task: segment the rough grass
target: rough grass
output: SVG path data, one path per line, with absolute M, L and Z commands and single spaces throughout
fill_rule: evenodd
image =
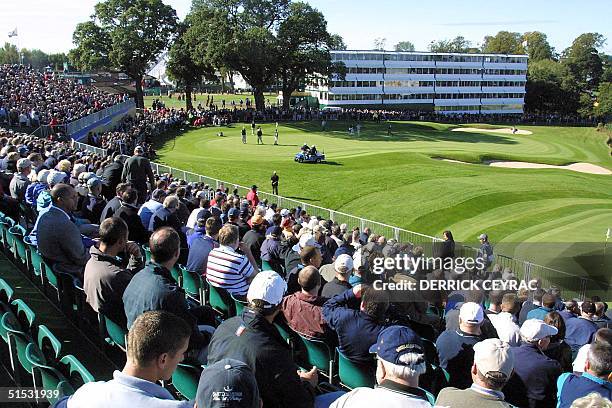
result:
M 256 145 L 248 127 L 248 145 L 242 145 L 240 138 L 241 125 L 222 129 L 226 137 L 217 137 L 218 128 L 195 129 L 157 144 L 160 162 L 183 169 L 244 185 L 258 184 L 263 191 L 270 191 L 269 179 L 273 170 L 280 175 L 280 193 L 285 196 L 419 232 L 439 236 L 443 230 L 450 229 L 458 240 L 474 243 L 478 234 L 485 231 L 498 246 L 526 241 L 536 243 L 571 243 L 575 241 L 593 242 L 602 249 L 607 227 L 612 227 L 612 176 L 583 174 L 559 169 L 517 169 L 495 168 L 484 165 L 458 164 L 432 159 L 442 157 L 475 163 L 491 160 L 516 160 L 560 165 L 576 162 L 588 162 L 612 169 L 612 161 L 603 135 L 590 128 L 521 126 L 534 134 L 517 136 L 486 133 L 449 132 L 455 125 L 421 122 L 392 122 L 392 136 L 387 136 L 387 124 L 365 123 L 360 135 L 348 135 L 349 122 L 333 122 L 325 133 L 317 122 L 283 123 L 279 128 L 280 146 L 273 146 L 273 124 L 262 124 L 265 145 Z M 304 142 L 326 152 L 328 163 L 320 165 L 296 164 L 292 158 Z M 547 251 L 547 261 L 554 257 L 554 248 Z M 538 253 L 521 253 L 532 258 Z

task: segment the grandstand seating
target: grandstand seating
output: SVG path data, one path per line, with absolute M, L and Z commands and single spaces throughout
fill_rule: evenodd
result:
M 373 357 L 371 364 L 361 364 L 352 361 L 342 354 L 338 348 L 336 348 L 336 358 L 338 362 L 338 374 L 340 385 L 351 389 L 359 387 L 368 387 L 373 388 L 375 384 L 376 365 L 376 361 Z
M 197 388 L 202 370 L 201 366 L 192 365 L 184 363 L 180 363 L 172 376 L 171 382 L 173 387 L 184 397 L 189 400 L 194 400 L 196 396 Z

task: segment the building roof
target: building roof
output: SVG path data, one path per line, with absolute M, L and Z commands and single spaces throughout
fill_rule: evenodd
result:
M 528 58 L 528 55 L 520 54 L 501 54 L 479 53 L 444 53 L 424 51 L 395 51 L 383 50 L 385 51 L 377 50 L 332 50 L 331 53 L 358 53 L 381 54 L 396 54 L 429 55 L 442 55 L 465 56 L 495 56 L 518 57 L 523 57 Z

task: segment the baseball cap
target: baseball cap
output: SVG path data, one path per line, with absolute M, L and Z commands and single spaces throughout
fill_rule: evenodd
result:
M 251 225 L 259 225 L 263 224 L 264 220 L 264 218 L 260 215 L 254 215 L 251 219 Z
M 344 274 L 352 271 L 354 266 L 352 257 L 347 254 L 342 254 L 337 257 L 337 258 L 334 263 L 334 268 L 336 271 Z
M 484 319 L 484 313 L 482 308 L 479 304 L 472 302 L 466 302 L 461 306 L 459 314 L 459 318 L 465 323 L 469 324 L 478 325 L 482 323 Z
M 282 230 L 280 227 L 276 226 L 272 226 L 267 229 L 266 234 L 267 235 L 274 236 L 272 237 L 276 238 L 280 237 Z
M 29 151 L 27 147 L 28 146 L 22 145 L 20 146 L 19 146 L 17 150 L 20 155 L 23 156 L 27 155 Z
M 238 217 L 240 213 L 240 210 L 234 207 L 232 208 L 230 208 L 228 212 L 228 217 Z
M 163 198 L 165 198 L 167 195 L 166 191 L 162 189 L 155 189 L 152 194 L 152 198 L 156 200 Z
M 90 178 L 87 181 L 87 186 L 91 188 L 102 184 L 101 180 L 95 176 Z
M 253 185 L 252 184 L 251 189 L 257 189 L 258 188 L 257 185 Z
M 199 380 L 196 397 L 196 402 L 199 407 L 214 408 L 218 407 L 227 408 L 259 408 L 260 400 L 257 383 L 254 375 L 249 367 L 243 362 L 233 359 L 222 359 L 204 369 Z
M 294 245 L 292 249 L 296 252 L 300 252 L 301 248 L 303 248 L 306 246 L 318 246 L 311 233 L 304 233 L 300 238 L 298 244 Z
M 29 159 L 25 158 L 22 158 L 17 161 L 16 166 L 19 169 L 26 169 L 31 167 L 32 165 L 31 161 Z
M 284 279 L 277 273 L 273 271 L 263 271 L 258 273 L 250 284 L 247 294 L 247 298 L 249 301 L 256 300 L 262 300 L 268 303 L 271 307 L 280 304 L 287 289 L 287 285 Z
M 488 239 L 488 235 L 484 233 L 479 235 L 479 239 L 487 240 Z
M 51 170 L 51 171 L 47 178 L 47 183 L 51 185 L 51 184 L 54 185 L 62 183 L 66 177 L 66 173 L 54 170 Z
M 528 341 L 537 341 L 550 336 L 556 335 L 558 332 L 557 328 L 554 327 L 545 323 L 539 319 L 527 319 L 523 324 L 520 329 L 520 335 Z
M 401 356 L 410 353 L 423 354 L 424 350 L 421 338 L 411 329 L 405 326 L 394 325 L 383 329 L 379 334 L 376 343 L 370 347 L 369 352 L 376 353 L 379 358 L 390 363 L 403 366 L 410 365 L 401 360 Z M 421 362 L 417 360 L 414 364 L 425 363 L 424 355 Z
M 318 224 L 313 227 L 313 232 L 315 233 L 319 232 L 323 234 L 326 234 L 328 231 L 325 227 L 319 224 Z
M 506 378 L 509 378 L 512 372 L 514 365 L 514 359 L 512 353 L 510 353 L 510 345 L 496 338 L 491 338 L 477 343 L 473 346 L 474 352 L 474 362 L 478 369 L 478 371 L 486 377 L 491 372 L 499 372 L 505 375 Z
M 283 209 L 280 211 L 280 215 L 283 217 L 286 217 L 290 215 L 290 211 L 287 209 Z
M 133 150 L 136 152 L 142 153 L 144 152 L 144 148 L 143 150 L 142 146 L 135 146 L 137 147 Z
M 47 178 L 50 173 L 50 170 L 46 169 L 42 169 L 37 175 L 37 180 L 40 182 L 47 183 Z

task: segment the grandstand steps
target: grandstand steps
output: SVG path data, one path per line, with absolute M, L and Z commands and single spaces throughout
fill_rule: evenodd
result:
M 0 276 L 10 284 L 15 291 L 14 298 L 24 300 L 36 314 L 36 324 L 43 324 L 49 328 L 56 337 L 62 341 L 62 355 L 74 354 L 90 372 L 96 380 L 106 380 L 111 379 L 114 370 L 121 369 L 125 358 L 123 354 L 111 359 L 91 338 L 87 336 L 36 286 L 0 251 Z M 6 368 L 0 364 L 0 378 L 5 378 Z M 10 386 L 4 384 L 4 380 L 0 380 L 0 386 Z M 10 366 L 7 373 L 11 373 Z

